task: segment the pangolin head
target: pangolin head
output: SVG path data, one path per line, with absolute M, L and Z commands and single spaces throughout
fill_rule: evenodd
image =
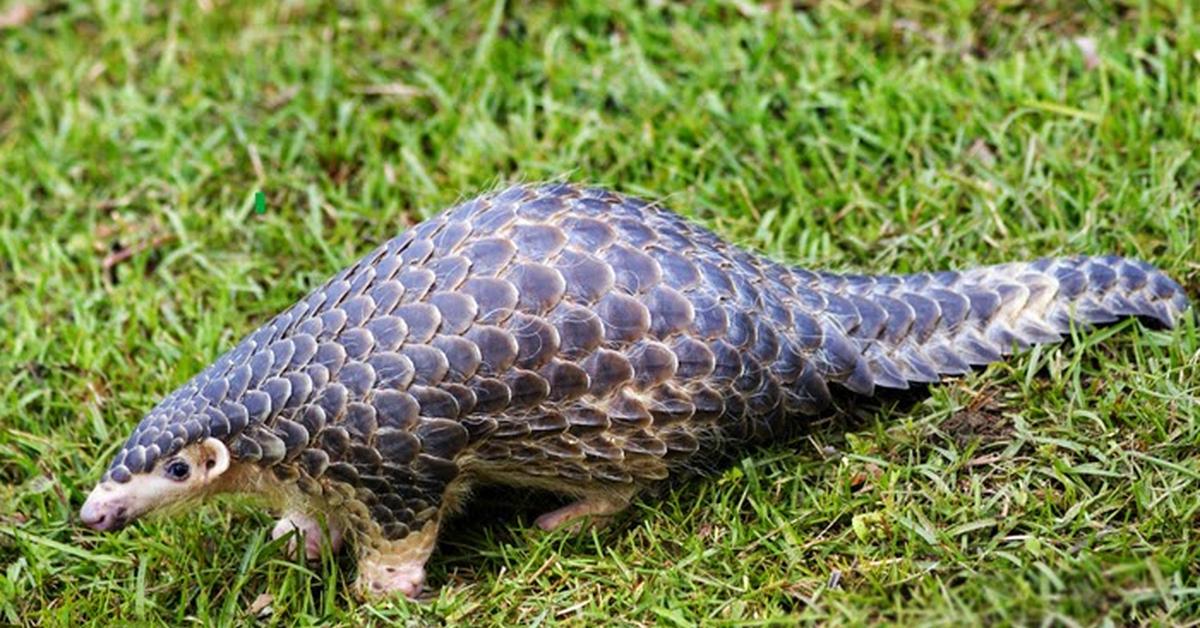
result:
M 260 390 L 247 390 L 255 381 L 255 373 L 267 371 L 276 357 L 259 330 L 160 402 L 142 419 L 116 455 L 98 484 L 90 494 L 80 514 L 84 523 L 98 530 L 119 529 L 147 512 L 205 494 L 231 465 L 242 461 L 259 462 L 282 456 L 283 442 L 262 424 L 279 400 Z M 263 327 L 270 333 L 275 322 Z

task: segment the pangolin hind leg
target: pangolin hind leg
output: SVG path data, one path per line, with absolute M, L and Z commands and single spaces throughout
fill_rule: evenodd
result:
M 544 513 L 535 520 L 536 525 L 546 531 L 552 531 L 568 525 L 572 530 L 577 530 L 583 527 L 589 518 L 593 525 L 602 524 L 610 517 L 623 511 L 630 505 L 629 497 L 624 495 L 605 495 L 584 498 L 552 511 Z
M 343 534 L 341 527 L 334 522 L 328 520 L 325 527 L 315 518 L 299 511 L 288 511 L 277 522 L 272 532 L 272 540 L 277 539 L 295 532 L 303 538 L 305 559 L 311 561 L 319 560 L 323 548 L 327 543 L 332 553 L 336 554 L 342 548 Z M 289 555 L 295 557 L 298 553 L 297 540 L 293 537 L 288 543 L 287 550 Z

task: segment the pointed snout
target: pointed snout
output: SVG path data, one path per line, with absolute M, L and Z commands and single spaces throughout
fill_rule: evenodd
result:
M 90 493 L 80 512 L 80 519 L 84 524 L 97 531 L 111 531 L 118 530 L 124 527 L 131 521 L 130 510 L 125 501 L 111 486 L 107 486 L 108 482 L 103 482 Z

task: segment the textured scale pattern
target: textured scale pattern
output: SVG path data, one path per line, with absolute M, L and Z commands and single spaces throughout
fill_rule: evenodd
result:
M 1158 326 L 1172 327 L 1189 304 L 1179 285 L 1146 263 L 1114 257 L 1050 259 L 952 272 L 891 276 L 841 275 L 791 268 L 737 248 L 668 211 L 614 192 L 563 185 L 518 186 L 460 204 L 383 244 L 255 332 L 154 408 L 142 421 L 108 470 L 107 477 L 121 483 L 192 442 L 211 436 L 227 442 L 234 459 L 268 467 L 275 476 L 373 526 L 386 539 L 401 539 L 435 517 L 452 482 L 523 482 L 581 494 L 608 486 L 639 486 L 668 477 L 694 457 L 736 443 L 771 438 L 808 417 L 830 412 L 837 394 L 872 395 L 877 388 L 901 389 L 967 371 L 1034 343 L 1059 341 L 1073 322 L 1095 326 L 1133 315 Z

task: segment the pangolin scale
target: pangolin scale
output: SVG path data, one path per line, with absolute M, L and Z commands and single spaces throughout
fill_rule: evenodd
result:
M 835 274 L 789 267 L 734 247 L 712 233 L 652 204 L 603 189 L 554 184 L 517 186 L 462 203 L 384 243 L 253 333 L 146 414 L 103 478 L 118 485 L 204 438 L 225 442 L 233 461 L 265 470 L 270 481 L 293 486 L 303 509 L 335 517 L 368 552 L 432 544 L 439 522 L 473 484 L 495 483 L 546 488 L 581 498 L 583 504 L 623 504 L 642 488 L 688 469 L 718 450 L 779 437 L 812 417 L 830 412 L 839 394 L 870 396 L 878 389 L 899 389 L 965 373 L 1031 344 L 1060 341 L 1074 323 L 1096 326 L 1134 315 L 1158 327 L 1173 327 L 1189 304 L 1179 285 L 1147 263 L 1115 257 L 1075 257 L 897 277 Z M 573 514 L 604 514 L 615 507 L 578 508 Z

